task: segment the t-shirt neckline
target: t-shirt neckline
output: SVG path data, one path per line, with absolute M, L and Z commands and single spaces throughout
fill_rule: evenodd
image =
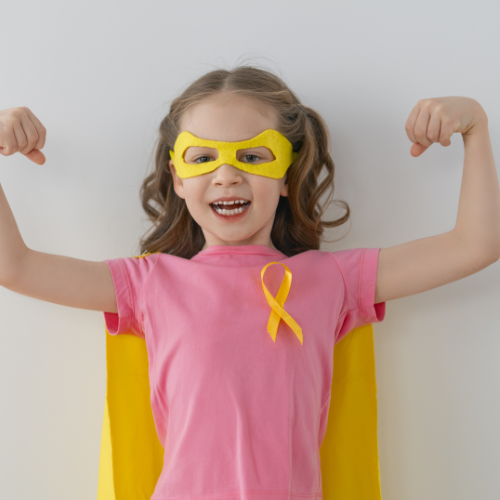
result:
M 259 244 L 252 244 L 248 245 L 212 245 L 203 250 L 199 251 L 197 255 L 216 254 L 214 253 L 226 254 L 230 253 L 237 254 L 266 254 L 278 256 L 283 256 L 284 254 L 277 249 L 273 249 L 265 245 Z

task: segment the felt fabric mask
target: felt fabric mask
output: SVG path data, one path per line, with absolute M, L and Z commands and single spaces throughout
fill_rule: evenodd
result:
M 282 178 L 299 153 L 293 152 L 293 147 L 289 140 L 279 132 L 273 129 L 268 129 L 251 139 L 237 142 L 228 142 L 208 140 L 197 137 L 187 131 L 180 133 L 175 142 L 174 151 L 170 150 L 170 155 L 173 161 L 177 174 L 181 179 L 205 174 L 211 172 L 223 164 L 229 164 L 246 172 L 277 179 Z M 237 159 L 237 151 L 245 149 L 261 147 L 267 147 L 273 154 L 275 159 L 265 163 L 258 163 L 242 162 Z M 202 163 L 185 163 L 184 156 L 187 149 L 192 146 L 197 147 L 212 148 L 218 150 L 218 156 L 216 160 Z

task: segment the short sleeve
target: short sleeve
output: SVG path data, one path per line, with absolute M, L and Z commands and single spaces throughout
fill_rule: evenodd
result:
M 350 250 L 344 250 L 331 253 L 335 260 L 343 276 L 345 293 L 341 311 L 335 334 L 335 343 L 339 342 L 345 335 L 354 329 L 367 324 L 383 321 L 385 314 L 385 302 L 374 304 L 379 253 L 381 248 L 358 248 Z
M 110 270 L 114 286 L 118 311 L 118 313 L 104 312 L 105 325 L 108 332 L 112 335 L 125 334 L 127 333 L 141 338 L 145 338 L 143 327 L 143 317 L 142 296 L 149 277 L 158 259 L 158 253 L 154 254 L 150 254 L 145 257 L 129 257 L 105 260 Z

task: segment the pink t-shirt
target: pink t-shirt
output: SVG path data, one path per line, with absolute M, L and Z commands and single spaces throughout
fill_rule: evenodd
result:
M 310 250 L 291 257 L 264 245 L 216 246 L 202 250 L 190 260 L 159 252 L 141 258 L 131 257 L 107 260 L 115 287 L 118 313 L 104 313 L 109 334 L 132 334 L 145 339 L 148 353 L 151 402 L 157 433 L 164 450 L 164 466 L 151 500 L 189 499 L 240 500 L 311 500 L 323 497 L 319 450 L 325 433 L 330 403 L 334 344 L 356 327 L 384 320 L 385 303 L 374 304 L 379 248 L 367 248 L 333 252 Z M 279 324 L 275 343 L 266 329 L 271 310 L 261 283 L 261 270 L 267 263 L 281 261 L 292 272 L 292 282 L 284 308 L 302 329 L 303 343 L 282 319 Z M 267 267 L 263 280 L 274 298 L 285 273 L 283 266 L 276 264 Z

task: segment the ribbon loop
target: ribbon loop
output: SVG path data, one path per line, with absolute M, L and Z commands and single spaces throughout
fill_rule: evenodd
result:
M 272 309 L 267 325 L 267 329 L 274 343 L 275 341 L 279 324 L 281 319 L 290 326 L 290 327 L 295 333 L 302 346 L 303 342 L 303 338 L 302 329 L 288 313 L 283 308 L 291 286 L 292 274 L 286 265 L 280 262 L 269 262 L 261 271 L 261 279 L 264 292 L 268 302 Z M 281 264 L 285 269 L 285 274 L 275 298 L 273 297 L 267 288 L 264 283 L 264 274 L 267 268 L 274 264 Z

